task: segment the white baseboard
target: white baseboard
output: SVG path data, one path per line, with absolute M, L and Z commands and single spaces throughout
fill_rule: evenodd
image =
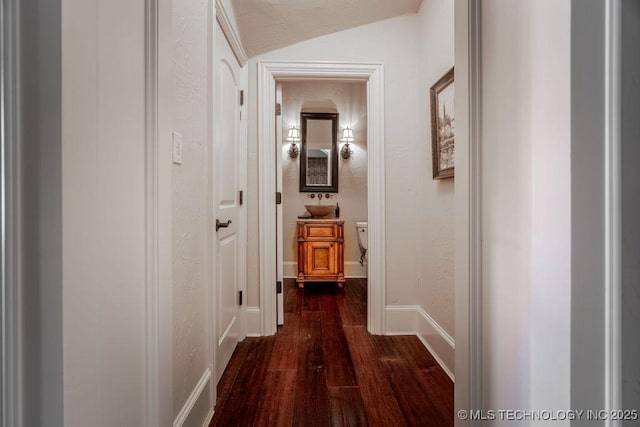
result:
M 426 313 L 422 307 L 417 306 L 417 317 L 418 327 L 417 336 L 451 379 L 455 382 L 454 370 L 455 362 L 455 341 L 433 318 Z
M 359 261 L 345 261 L 344 265 L 345 273 L 345 278 L 367 278 L 367 263 L 364 263 L 364 265 L 360 265 Z M 297 278 L 298 268 L 296 262 L 283 262 L 283 278 Z
M 260 307 L 247 307 L 246 312 L 247 337 L 261 337 L 261 320 Z
M 346 278 L 367 278 L 367 262 L 362 265 L 357 261 L 345 261 L 344 265 L 345 275 Z
M 389 306 L 385 307 L 386 316 L 386 335 L 417 335 L 417 306 L 412 305 L 410 306 Z
M 204 424 L 203 422 L 203 427 L 209 427 L 210 424 L 215 412 L 214 408 L 211 408 L 211 409 L 205 420 Z
M 385 308 L 386 316 L 386 335 L 416 335 L 438 363 L 452 380 L 455 381 L 454 371 L 455 349 L 455 340 L 421 307 L 416 305 L 414 306 L 388 306 Z
M 202 395 L 207 385 L 211 379 L 212 375 L 210 370 L 208 367 L 204 372 L 201 378 L 194 388 L 191 394 L 176 417 L 173 423 L 173 427 L 182 427 L 185 423 L 190 415 L 192 410 Z
M 286 278 L 297 278 L 298 269 L 297 264 L 297 262 L 284 262 L 283 265 L 283 277 Z

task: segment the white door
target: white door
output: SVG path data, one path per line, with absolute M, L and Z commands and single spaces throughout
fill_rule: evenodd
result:
M 277 295 L 276 301 L 277 325 L 284 325 L 284 300 L 283 277 L 283 221 L 283 202 L 276 206 L 276 231 L 276 256 L 277 260 L 276 271 L 276 280 L 280 285 L 280 291 Z M 284 199 L 283 189 L 282 164 L 283 161 L 282 138 L 283 133 L 282 114 L 275 118 L 276 122 L 276 142 L 275 146 L 276 154 L 276 191 L 280 193 Z M 282 106 L 282 86 L 279 82 L 276 86 L 276 103 Z
M 241 338 L 240 303 L 239 299 L 240 279 L 241 240 L 239 234 L 241 217 L 240 212 L 239 190 L 240 172 L 238 167 L 240 150 L 240 122 L 241 118 L 240 95 L 241 69 L 218 24 L 216 25 L 216 44 L 214 61 L 213 156 L 214 160 L 213 181 L 215 249 L 214 271 L 216 330 L 216 384 L 222 375 L 237 344 Z

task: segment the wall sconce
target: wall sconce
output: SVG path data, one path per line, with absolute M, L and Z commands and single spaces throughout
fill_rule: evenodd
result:
M 301 140 L 298 128 L 294 126 L 288 130 L 287 141 L 291 142 L 291 145 L 288 151 L 289 157 L 293 159 L 298 158 L 299 150 L 296 144 L 298 142 Z
M 346 127 L 343 131 L 341 140 L 345 143 L 341 150 L 341 157 L 346 160 L 350 158 L 350 157 L 353 152 L 350 148 L 349 143 L 354 142 L 353 131 L 350 127 Z

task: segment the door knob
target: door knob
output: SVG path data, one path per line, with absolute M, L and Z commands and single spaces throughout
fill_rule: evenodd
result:
M 216 220 L 216 232 L 221 228 L 227 228 L 232 222 L 233 221 L 229 220 L 225 223 L 221 222 L 217 219 Z

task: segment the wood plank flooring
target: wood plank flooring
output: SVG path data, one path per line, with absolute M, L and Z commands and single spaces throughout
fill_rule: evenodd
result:
M 332 284 L 306 284 L 304 289 L 298 289 L 293 279 L 286 279 L 285 284 L 285 325 L 272 337 L 246 339 L 239 344 L 219 384 L 215 415 L 210 426 L 453 426 L 453 383 L 415 336 L 374 336 L 366 332 L 366 279 L 348 279 L 343 290 Z

